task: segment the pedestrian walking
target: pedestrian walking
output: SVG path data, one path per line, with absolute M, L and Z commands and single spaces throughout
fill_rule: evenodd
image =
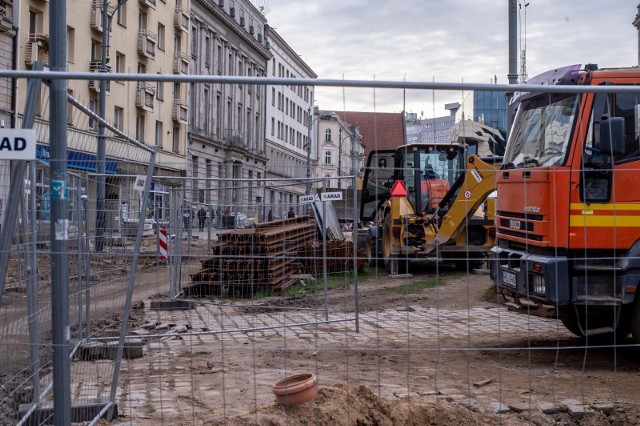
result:
M 204 227 L 207 215 L 206 209 L 204 207 L 201 207 L 197 214 L 199 222 L 199 230 L 202 231 L 204 230 Z
M 295 212 L 293 207 L 290 207 L 290 208 L 287 215 L 288 218 L 295 218 Z
M 269 221 L 273 221 L 273 216 L 271 208 L 268 213 L 267 220 Z

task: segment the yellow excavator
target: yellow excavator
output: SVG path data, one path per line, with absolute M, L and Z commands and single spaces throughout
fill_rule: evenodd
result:
M 412 260 L 432 260 L 452 263 L 459 269 L 476 268 L 481 266 L 495 241 L 495 198 L 496 175 L 506 143 L 501 133 L 492 127 L 469 120 L 462 120 L 451 129 L 449 141 L 437 143 L 418 143 L 400 146 L 395 150 L 373 150 L 368 157 L 364 176 L 360 208 L 361 224 L 368 223 L 366 243 L 368 260 L 374 264 L 383 264 L 388 273 L 392 275 L 404 273 Z

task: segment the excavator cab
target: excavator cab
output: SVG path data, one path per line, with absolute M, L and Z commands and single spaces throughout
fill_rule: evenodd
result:
M 378 209 L 391 197 L 389 192 L 395 180 L 403 180 L 408 191 L 407 198 L 416 214 L 432 213 L 457 179 L 465 170 L 464 160 L 465 156 L 464 147 L 450 144 L 417 144 L 403 146 L 396 150 L 379 150 L 373 151 L 369 154 L 364 175 L 360 217 L 362 221 L 373 221 Z

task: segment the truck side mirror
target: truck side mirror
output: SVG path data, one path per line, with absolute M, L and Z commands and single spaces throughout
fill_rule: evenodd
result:
M 625 121 L 623 117 L 611 117 L 602 120 L 600 124 L 600 137 L 599 148 L 601 152 L 611 155 L 617 155 L 624 154 L 625 151 L 624 134 Z

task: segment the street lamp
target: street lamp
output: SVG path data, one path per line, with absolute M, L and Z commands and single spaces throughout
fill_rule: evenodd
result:
M 96 171 L 97 175 L 96 204 L 96 221 L 95 248 L 96 252 L 102 252 L 104 244 L 103 236 L 105 225 L 105 174 L 106 152 L 106 142 L 104 121 L 106 118 L 106 101 L 107 81 L 102 78 L 99 83 L 100 94 L 99 95 L 99 110 L 98 112 L 100 119 L 98 127 Z M 112 17 L 127 0 L 118 0 L 116 7 L 109 14 L 109 0 L 104 0 L 102 12 L 102 40 L 101 59 L 99 72 L 104 73 L 108 72 L 107 65 L 107 51 L 109 47 L 109 37 Z
M 306 146 L 306 177 L 307 181 L 306 186 L 306 195 L 309 195 L 311 192 L 311 156 L 312 134 L 312 130 L 313 124 L 321 117 L 312 118 L 312 109 L 310 106 L 308 109 L 308 138 Z
M 339 190 L 341 187 L 341 166 L 342 160 L 341 162 L 342 154 L 342 140 L 343 142 L 342 135 L 342 127 L 340 127 L 339 130 L 339 142 L 338 163 L 338 186 Z

